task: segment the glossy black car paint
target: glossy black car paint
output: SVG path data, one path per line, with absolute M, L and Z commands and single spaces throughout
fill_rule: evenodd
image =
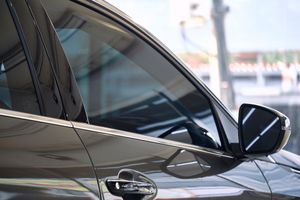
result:
M 270 199 L 269 189 L 267 184 L 256 165 L 253 161 L 241 162 L 232 157 L 221 152 L 192 147 L 187 145 L 186 147 L 176 142 L 167 144 L 163 144 L 158 138 L 157 140 L 143 136 L 137 138 L 135 134 L 124 132 L 77 123 L 74 123 L 76 130 L 86 145 L 89 152 L 94 163 L 97 176 L 100 181 L 100 187 L 105 199 L 114 198 L 108 193 L 103 181 L 108 177 L 116 177 L 118 173 L 121 169 L 128 168 L 136 170 L 145 174 L 155 182 L 158 188 L 157 199 L 197 199 L 201 198 L 206 199 Z
M 1 133 L 0 140 L 0 199 L 4 200 L 19 199 L 57 199 L 61 200 L 66 199 L 99 199 L 99 192 L 97 182 L 94 171 L 89 158 L 81 141 L 74 130 L 70 122 L 57 120 L 52 121 L 48 118 L 9 111 L 1 110 L 0 119 L 0 129 Z
M 32 59 L 32 64 L 41 72 L 46 69 L 44 76 L 49 76 L 50 82 L 45 85 L 52 90 L 52 97 L 46 98 L 41 91 L 45 117 L 0 109 L 0 199 L 119 199 L 110 194 L 105 184 L 106 178 L 115 178 L 121 169 L 133 169 L 143 173 L 153 180 L 158 188 L 156 199 L 295 199 L 300 197 L 299 190 L 299 165 L 295 162 L 289 163 L 285 161 L 286 155 L 282 155 L 282 159 L 276 163 L 278 153 L 272 158 L 248 159 L 238 159 L 234 156 L 234 152 L 230 147 L 230 139 L 224 151 L 215 150 L 182 143 L 144 136 L 118 130 L 81 123 L 75 121 L 85 122 L 86 118 L 78 91 L 73 75 L 65 58 L 53 28 L 45 12 L 38 1 L 17 1 L 7 1 L 14 16 L 15 23 L 19 25 L 19 29 L 22 33 Z M 107 16 L 133 31 L 174 64 L 200 90 L 209 97 L 217 112 L 223 114 L 219 122 L 227 132 L 226 126 L 231 128 L 233 132 L 237 132 L 236 123 L 220 102 L 199 82 L 188 71 L 174 56 L 152 37 L 122 14 L 105 3 L 98 4 L 94 2 L 74 1 L 80 5 Z M 72 121 L 60 120 L 48 117 L 67 119 Z M 57 99 L 51 104 L 54 95 Z M 36 79 L 42 75 L 36 73 Z M 44 87 L 39 81 L 39 88 Z M 299 157 L 292 155 L 296 161 Z

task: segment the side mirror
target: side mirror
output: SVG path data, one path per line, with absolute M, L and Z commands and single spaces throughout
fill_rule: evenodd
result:
M 238 128 L 239 130 L 239 139 L 242 152 L 246 155 L 269 155 L 279 151 L 285 146 L 288 141 L 291 131 L 290 123 L 289 118 L 277 111 L 273 109 L 262 106 L 249 104 L 244 104 L 240 107 L 239 114 Z

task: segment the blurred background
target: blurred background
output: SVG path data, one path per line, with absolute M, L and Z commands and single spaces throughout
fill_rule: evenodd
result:
M 176 0 L 108 0 L 106 1 L 117 7 L 128 15 L 135 21 L 151 32 L 180 58 L 184 61 L 189 68 L 210 87 L 213 92 L 237 115 L 237 110 L 242 103 L 247 102 L 262 104 L 279 110 L 290 118 L 292 126 L 292 133 L 289 144 L 284 148 L 300 155 L 300 82 L 299 78 L 300 70 L 300 28 L 298 20 L 300 16 L 300 0 L 294 0 Z

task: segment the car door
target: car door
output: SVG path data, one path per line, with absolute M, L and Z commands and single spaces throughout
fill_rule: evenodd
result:
M 71 122 L 84 143 L 92 159 L 100 186 L 100 190 L 104 199 L 116 199 L 120 198 L 129 199 L 223 199 L 271 199 L 270 191 L 266 182 L 255 162 L 248 160 L 239 160 L 227 152 L 228 145 L 224 130 L 214 104 L 220 105 L 210 96 L 210 92 L 197 83 L 186 70 L 174 62 L 174 59 L 140 29 L 117 15 L 108 7 L 82 1 L 55 1 L 42 1 L 42 2 L 57 32 L 59 39 L 70 64 L 81 94 L 89 123 Z M 220 110 L 225 113 L 222 106 L 216 106 Z M 228 131 L 238 132 L 233 124 L 233 129 Z
M 99 193 L 97 181 L 90 159 L 80 139 L 69 121 L 64 121 L 65 114 L 57 85 L 53 73 L 49 68 L 49 62 L 39 35 L 36 30 L 25 1 L 19 1 L 18 5 L 10 1 L 0 1 L 0 24 L 1 28 L 0 47 L 0 61 L 1 65 L 0 80 L 0 199 L 7 200 L 36 199 L 55 199 L 59 200 L 66 199 L 99 199 Z M 26 23 L 26 29 L 23 28 Z M 22 20 L 19 16 L 23 16 Z

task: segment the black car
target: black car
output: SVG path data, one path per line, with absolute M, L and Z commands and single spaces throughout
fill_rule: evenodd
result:
M 282 149 L 290 136 L 290 126 L 288 118 L 276 111 L 262 106 L 247 104 L 241 106 L 237 123 L 229 112 L 201 81 L 196 78 L 176 57 L 151 35 L 133 22 L 125 15 L 105 2 L 74 0 L 1 0 L 0 5 L 0 24 L 1 28 L 0 49 L 0 200 L 29 199 L 58 200 L 73 199 L 133 199 L 252 199 L 300 199 L 300 157 Z

